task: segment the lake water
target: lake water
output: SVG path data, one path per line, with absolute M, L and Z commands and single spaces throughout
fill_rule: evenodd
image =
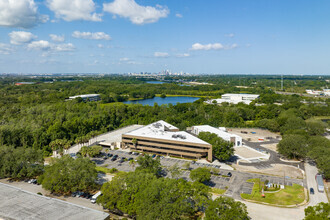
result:
M 151 99 L 136 100 L 132 101 L 126 101 L 122 103 L 127 104 L 137 104 L 148 105 L 153 106 L 155 102 L 156 103 L 159 105 L 166 104 L 170 104 L 170 103 L 174 105 L 178 103 L 190 103 L 195 101 L 199 99 L 198 97 L 180 96 L 171 96 L 169 97 L 163 98 L 159 97 L 155 97 Z
M 148 81 L 145 83 L 152 84 L 163 84 L 166 82 L 156 81 Z

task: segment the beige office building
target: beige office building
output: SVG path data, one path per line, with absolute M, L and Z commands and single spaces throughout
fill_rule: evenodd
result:
M 181 131 L 176 127 L 161 120 L 151 124 L 126 133 L 122 135 L 123 148 L 129 148 L 133 150 L 144 152 L 164 155 L 181 157 L 185 158 L 196 159 L 206 158 L 208 161 L 212 161 L 212 145 L 184 131 Z

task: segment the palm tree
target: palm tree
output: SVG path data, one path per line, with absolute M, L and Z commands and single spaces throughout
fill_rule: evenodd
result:
M 131 167 L 135 168 L 136 162 L 135 160 L 131 160 L 130 159 L 129 164 Z

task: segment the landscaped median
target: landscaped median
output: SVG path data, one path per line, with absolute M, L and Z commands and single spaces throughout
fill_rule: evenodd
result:
M 244 199 L 253 202 L 267 204 L 271 205 L 280 206 L 290 207 L 298 205 L 304 202 L 306 198 L 305 193 L 304 187 L 301 187 L 303 186 L 297 184 L 293 184 L 293 186 L 287 186 L 286 185 L 284 189 L 278 189 L 272 188 L 265 190 L 262 193 L 262 189 L 265 187 L 265 183 L 261 181 L 258 179 L 251 179 L 246 182 L 253 182 L 254 184 L 251 194 L 248 194 L 242 193 L 241 196 Z

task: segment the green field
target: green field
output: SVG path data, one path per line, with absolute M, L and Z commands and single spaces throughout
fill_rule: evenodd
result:
M 304 189 L 301 185 L 293 184 L 293 186 L 286 186 L 285 189 L 281 189 L 280 191 L 274 193 L 265 191 L 265 195 L 264 199 L 261 195 L 261 193 L 259 190 L 260 186 L 259 185 L 259 179 L 251 179 L 246 182 L 254 182 L 254 184 L 253 189 L 251 194 L 246 194 L 242 193 L 241 196 L 244 200 L 245 199 L 256 202 L 262 202 L 274 205 L 282 205 L 286 206 L 299 204 L 303 202 L 305 200 L 305 196 Z M 260 182 L 260 183 L 263 187 L 264 182 Z

